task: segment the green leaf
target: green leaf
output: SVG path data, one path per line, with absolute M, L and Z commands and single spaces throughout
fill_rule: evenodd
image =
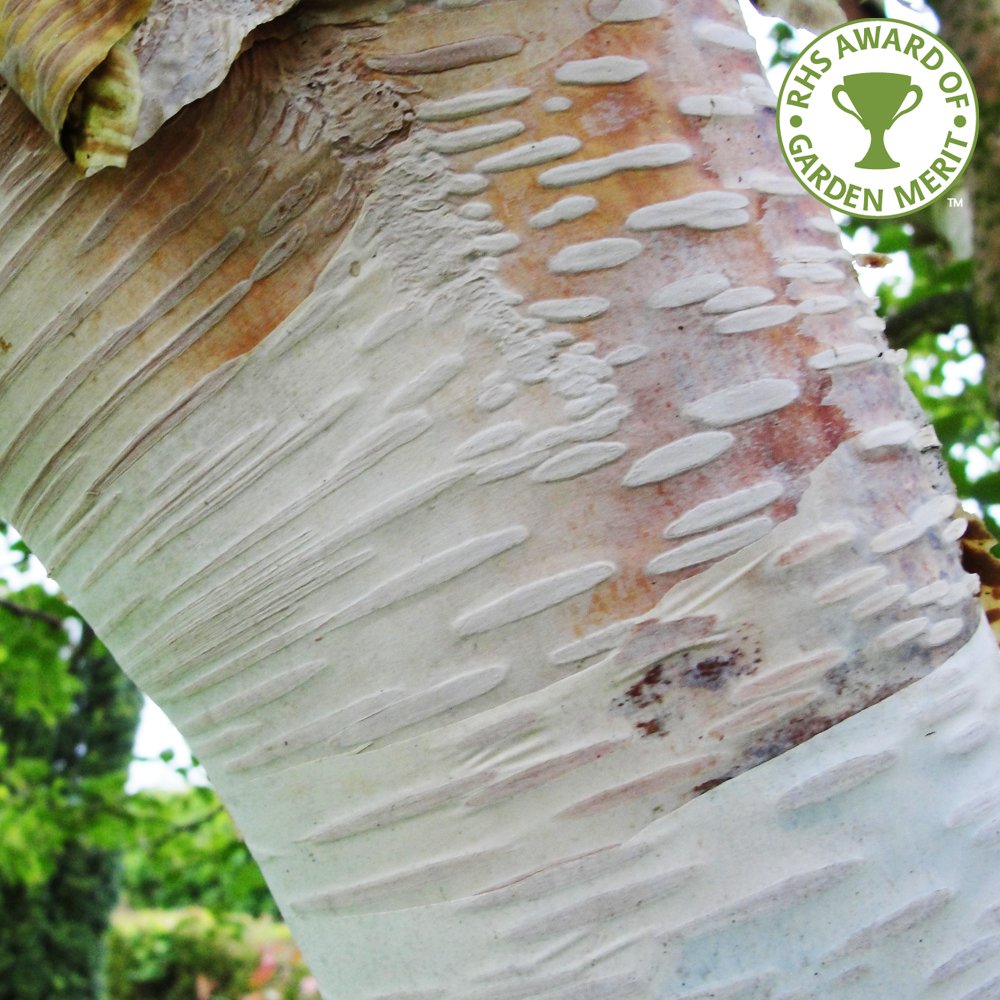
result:
M 912 239 L 912 227 L 899 223 L 889 222 L 878 228 L 878 239 L 875 246 L 875 252 L 887 254 L 910 250 Z
M 995 504 L 1000 504 L 1000 472 L 991 472 L 969 483 L 970 496 L 977 501 L 984 507 Z

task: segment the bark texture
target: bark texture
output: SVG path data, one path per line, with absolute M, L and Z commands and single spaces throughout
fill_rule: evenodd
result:
M 831 996 L 923 995 L 942 952 L 889 934 L 870 969 L 859 961 L 868 916 L 850 902 L 862 890 L 881 914 L 903 907 L 937 920 L 941 948 L 964 948 L 986 899 L 956 904 L 933 856 L 938 809 L 960 807 L 981 785 L 984 756 L 952 764 L 948 749 L 923 749 L 929 711 L 950 719 L 970 706 L 938 704 L 982 645 L 974 579 L 959 566 L 954 493 L 827 212 L 803 195 L 776 150 L 771 94 L 735 5 L 715 0 L 496 0 L 475 4 L 345 4 L 334 19 L 308 6 L 272 23 L 213 94 L 183 110 L 136 153 L 125 174 L 80 182 L 9 93 L 0 100 L 0 186 L 12 221 L 0 237 L 1 361 L 0 506 L 66 587 L 125 667 L 180 725 L 234 813 L 328 995 L 358 1000 L 712 996 L 804 996 L 822 956 Z M 801 943 L 776 956 L 773 937 L 803 926 Z M 950 672 L 889 698 L 946 662 Z M 973 870 L 947 853 L 955 881 Z M 992 685 L 989 662 L 967 684 Z

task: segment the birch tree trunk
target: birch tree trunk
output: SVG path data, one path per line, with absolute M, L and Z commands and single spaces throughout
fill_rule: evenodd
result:
M 439 0 L 438 4 L 359 0 L 301 7 L 240 38 L 290 5 L 244 2 L 204 15 L 186 41 L 181 3 L 156 4 L 134 40 L 150 135 L 121 170 L 81 179 L 10 90 L 0 97 L 0 414 L 0 507 L 62 583 L 125 668 L 180 726 L 240 825 L 329 1000 L 982 997 L 1000 990 L 1000 810 L 997 654 L 957 555 L 956 501 L 934 444 L 826 211 L 800 192 L 776 149 L 771 94 L 735 4 L 724 0 Z

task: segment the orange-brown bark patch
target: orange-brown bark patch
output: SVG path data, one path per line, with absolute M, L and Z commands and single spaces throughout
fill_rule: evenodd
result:
M 368 72 L 334 29 L 317 29 L 304 39 L 262 41 L 244 55 L 217 91 L 183 111 L 133 156 L 127 172 L 106 172 L 87 183 L 78 215 L 89 228 L 124 198 L 134 202 L 82 248 L 76 263 L 80 284 L 100 283 L 129 268 L 129 259 L 150 244 L 150 235 L 163 231 L 147 263 L 134 278 L 126 278 L 81 324 L 76 335 L 90 337 L 151 315 L 133 345 L 131 364 L 138 368 L 169 345 L 186 338 L 192 342 L 170 366 L 172 380 L 193 384 L 228 360 L 252 350 L 306 298 L 359 211 L 363 192 L 372 189 L 385 154 L 344 152 L 352 137 L 333 148 L 324 114 L 339 125 L 357 104 L 365 133 L 355 138 L 365 150 L 406 135 L 409 115 L 405 103 Z M 191 276 L 199 261 L 228 239 L 236 244 L 227 257 Z M 164 315 L 154 310 L 156 302 L 182 281 L 188 288 Z M 150 182 L 137 198 L 130 187 L 143 172 L 151 172 Z M 332 226 L 342 200 L 349 205 Z

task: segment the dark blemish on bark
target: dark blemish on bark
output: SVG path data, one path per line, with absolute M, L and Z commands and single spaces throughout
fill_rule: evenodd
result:
M 882 686 L 866 697 L 860 705 L 854 705 L 848 710 L 832 715 L 801 715 L 778 723 L 771 732 L 764 735 L 757 743 L 750 747 L 744 756 L 747 769 L 763 763 L 805 742 L 864 709 L 873 706 L 908 685 L 910 681 L 904 680 L 896 684 Z
M 699 795 L 705 793 L 721 785 L 730 780 L 735 775 L 727 774 L 722 776 L 710 779 L 692 788 L 692 794 Z
M 614 707 L 617 712 L 630 716 L 643 715 L 642 719 L 633 724 L 642 735 L 666 735 L 671 720 L 682 720 L 688 708 L 710 704 L 705 699 L 717 700 L 732 680 L 755 673 L 761 662 L 760 643 L 751 637 L 749 625 L 735 629 L 736 640 L 668 652 L 647 667 L 641 677 L 627 688 L 622 697 L 615 700 Z M 692 640 L 695 632 L 705 629 L 707 621 L 693 619 L 677 623 L 663 623 L 645 630 L 647 635 L 657 628 L 662 630 L 669 624 L 678 630 L 686 624 Z M 632 645 L 640 648 L 645 635 L 638 629 Z M 664 634 L 662 640 L 669 650 L 669 634 Z
M 823 676 L 824 681 L 833 691 L 838 697 L 843 695 L 852 677 L 852 672 L 853 666 L 849 662 L 830 669 Z
M 729 677 L 740 673 L 738 651 L 731 651 L 728 655 L 707 657 L 694 665 L 686 674 L 683 679 L 686 686 L 697 687 L 703 687 L 715 691 L 722 687 Z
M 661 681 L 663 681 L 662 687 L 668 687 L 673 681 L 669 678 L 663 679 L 663 663 L 657 663 L 647 670 L 642 679 L 627 689 L 625 699 L 616 703 L 623 708 L 627 702 L 631 702 L 635 708 L 644 708 L 661 701 L 664 693 L 661 689 Z
M 853 714 L 853 712 L 847 712 L 834 716 L 800 716 L 779 724 L 777 728 L 748 749 L 745 755 L 747 768 L 751 768 L 774 758 L 829 728 Z

